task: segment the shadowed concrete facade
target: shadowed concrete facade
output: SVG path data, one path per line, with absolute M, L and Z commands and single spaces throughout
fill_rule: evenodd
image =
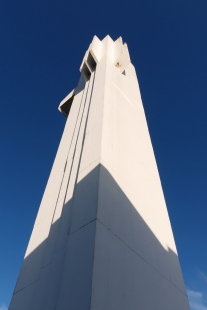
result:
M 122 43 L 121 37 L 115 42 L 108 36 L 101 41 L 95 36 L 87 51 L 80 68 L 81 76 L 78 86 L 60 103 L 59 110 L 68 118 L 39 210 L 10 305 L 9 310 L 69 310 L 133 310 L 137 309 L 170 310 L 190 310 L 171 227 L 145 117 L 135 70 L 130 60 L 127 45 Z

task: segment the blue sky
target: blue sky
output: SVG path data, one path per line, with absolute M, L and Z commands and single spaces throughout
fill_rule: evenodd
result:
M 79 78 L 79 69 L 84 53 L 95 34 L 101 39 L 108 34 L 115 40 L 121 35 L 128 44 L 132 62 L 136 69 L 149 128 L 178 251 L 185 282 L 188 290 L 192 310 L 207 310 L 207 250 L 206 243 L 207 219 L 207 100 L 207 2 L 203 0 L 163 0 L 109 1 L 41 0 L 31 1 L 21 0 L 17 1 L 7 0 L 0 3 L 0 75 L 1 83 L 0 100 L 1 104 L 0 123 L 0 206 L 1 210 L 0 225 L 0 310 L 6 310 L 8 306 L 43 192 L 48 178 L 65 122 L 64 118 L 57 110 L 58 103 L 75 87 Z

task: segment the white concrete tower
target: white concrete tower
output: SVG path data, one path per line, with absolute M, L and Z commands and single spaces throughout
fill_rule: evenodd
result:
M 10 305 L 9 310 L 160 310 L 190 310 L 171 227 L 146 121 L 135 70 L 131 63 L 127 46 L 120 37 L 115 42 L 108 36 L 101 41 L 95 36 L 86 53 L 80 68 L 81 76 L 78 86 L 60 103 L 59 110 L 68 118 L 39 210 Z

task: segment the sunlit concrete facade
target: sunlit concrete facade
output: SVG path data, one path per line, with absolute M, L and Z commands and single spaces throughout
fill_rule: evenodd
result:
M 80 68 L 81 76 L 78 86 L 60 103 L 59 110 L 68 118 L 39 210 L 12 299 L 9 310 L 119 310 L 190 310 L 164 197 L 146 121 L 135 70 L 131 62 L 127 46 L 120 38 L 114 42 L 108 35 L 101 41 L 95 36 L 87 51 Z

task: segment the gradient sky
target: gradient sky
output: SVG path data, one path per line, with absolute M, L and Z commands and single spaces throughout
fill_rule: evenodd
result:
M 77 85 L 79 77 L 79 67 L 85 52 L 95 34 L 102 40 L 108 33 L 114 40 L 121 36 L 128 45 L 132 62 L 136 69 L 149 128 L 178 251 L 184 278 L 189 295 L 192 310 L 207 310 L 207 248 L 206 244 L 207 232 L 207 0 L 153 0 L 119 1 L 107 0 L 103 1 L 51 0 L 20 1 L 8 0 L 0 3 L 0 75 L 1 83 L 0 100 L 1 104 L 0 121 L 0 211 L 0 310 L 6 310 L 9 304 L 35 218 L 65 123 L 65 118 L 57 110 L 58 103 Z

